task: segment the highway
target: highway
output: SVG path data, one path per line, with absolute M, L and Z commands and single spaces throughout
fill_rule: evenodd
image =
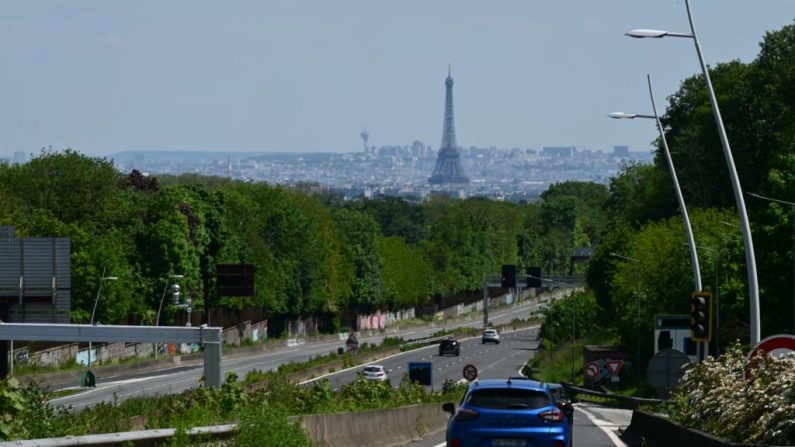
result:
M 534 356 L 539 344 L 537 337 L 537 327 L 515 331 L 501 333 L 501 344 L 482 344 L 480 337 L 462 339 L 460 356 L 439 356 L 437 345 L 427 347 L 398 354 L 369 364 L 379 364 L 384 366 L 393 385 L 397 385 L 406 371 L 409 362 L 431 362 L 433 366 L 432 380 L 434 389 L 440 389 L 445 380 L 463 381 L 463 369 L 465 365 L 472 364 L 478 369 L 478 378 L 483 379 L 500 379 L 519 375 L 523 365 Z M 577 403 L 575 411 L 574 438 L 578 447 L 622 447 L 626 445 L 617 437 L 617 428 L 629 426 L 632 410 L 615 409 Z M 310 380 L 327 379 L 336 388 L 355 379 L 365 365 L 361 365 Z M 421 441 L 406 445 L 414 447 L 438 447 L 445 444 L 444 431 L 427 437 Z
M 50 401 L 54 405 L 71 406 L 73 411 L 102 402 L 121 401 L 134 396 L 145 396 L 178 393 L 197 386 L 203 371 L 201 361 L 192 364 L 153 371 L 130 371 L 112 376 L 102 376 L 102 369 L 95 370 L 97 383 L 96 387 Z M 222 362 L 222 373 L 234 372 L 241 378 L 253 370 L 267 371 L 276 369 L 280 364 L 304 361 L 312 357 L 329 354 L 344 346 L 344 339 L 329 342 L 309 343 L 257 352 L 247 352 L 242 355 L 235 355 L 234 351 L 225 352 Z M 412 339 L 427 337 L 446 327 L 450 329 L 457 327 L 482 327 L 482 316 L 478 314 L 472 317 L 424 326 L 388 330 L 383 333 L 376 332 L 372 335 L 362 335 L 358 338 L 361 343 L 379 344 L 385 336 Z M 490 323 L 495 325 L 509 322 L 514 319 L 525 319 L 545 304 L 543 298 L 539 305 L 539 300 L 529 300 L 510 306 L 497 309 L 491 312 Z M 450 357 L 445 367 L 449 370 L 447 377 L 461 377 L 453 366 L 456 360 L 462 361 L 468 354 L 466 348 L 462 353 L 464 357 L 457 359 Z M 51 386 L 53 390 L 75 388 L 75 381 Z M 433 352 L 433 348 L 425 348 L 422 352 L 428 354 Z M 495 368 L 500 368 L 509 362 L 501 362 L 496 364 Z M 561 296 L 565 291 L 557 291 L 555 297 Z M 402 365 L 395 365 L 395 370 L 399 367 L 406 368 Z M 509 374 L 517 374 L 516 368 Z M 444 375 L 434 373 L 437 378 Z
M 460 339 L 460 356 L 451 355 L 439 356 L 437 344 L 398 354 L 370 363 L 383 365 L 388 374 L 390 382 L 396 387 L 406 373 L 410 362 L 430 362 L 432 366 L 432 388 L 439 391 L 445 380 L 459 381 L 463 379 L 463 367 L 469 364 L 474 365 L 478 371 L 478 377 L 482 379 L 503 378 L 520 375 L 521 368 L 533 355 L 538 346 L 537 335 L 538 327 L 501 333 L 501 344 L 482 344 L 480 337 Z M 319 377 L 329 380 L 333 388 L 339 388 L 342 384 L 352 382 L 366 365 L 362 365 Z
M 617 431 L 619 427 L 627 427 L 630 423 L 632 410 L 608 408 L 591 404 L 577 403 L 575 407 L 574 418 L 574 444 L 578 447 L 626 447 L 625 443 L 619 439 Z M 404 445 L 406 447 L 440 447 L 445 446 L 445 431 L 427 436 L 419 441 L 412 442 Z
M 501 332 L 501 344 L 482 344 L 480 337 L 462 338 L 460 356 L 439 356 L 437 344 L 397 354 L 371 363 L 384 365 L 392 385 L 398 385 L 410 362 L 432 362 L 433 389 L 440 389 L 445 380 L 462 381 L 464 365 L 473 364 L 478 370 L 480 379 L 503 378 L 519 375 L 522 365 L 534 356 L 539 343 L 537 339 L 537 326 L 526 329 Z M 199 363 L 161 370 L 145 372 L 131 372 L 114 377 L 98 377 L 97 387 L 77 394 L 53 400 L 51 404 L 70 406 L 76 410 L 104 401 L 120 401 L 134 396 L 178 393 L 197 386 L 203 368 Z M 577 446 L 588 447 L 624 446 L 616 435 L 616 428 L 629 426 L 631 411 L 605 408 L 586 404 L 576 404 L 574 437 Z M 233 371 L 242 377 L 250 370 L 270 370 L 290 361 L 302 361 L 314 356 L 334 351 L 345 344 L 343 340 L 329 342 L 305 344 L 236 356 L 229 353 L 224 356 L 222 368 L 224 373 Z M 506 323 L 516 318 L 526 318 L 540 306 L 535 300 L 493 311 L 490 320 L 494 324 Z M 360 337 L 360 342 L 379 343 L 384 336 L 401 337 L 408 339 L 426 337 L 442 328 L 438 325 L 434 327 L 417 327 Z M 313 379 L 327 379 L 336 388 L 355 379 L 365 364 Z M 421 441 L 406 445 L 414 447 L 435 447 L 444 445 L 444 432 L 431 434 Z M 482 327 L 482 317 L 447 322 L 447 327 Z

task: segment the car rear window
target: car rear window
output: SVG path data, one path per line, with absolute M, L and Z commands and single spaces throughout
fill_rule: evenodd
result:
M 476 390 L 472 392 L 467 400 L 466 404 L 477 407 L 489 409 L 534 409 L 546 407 L 552 404 L 547 394 L 542 391 L 516 388 L 495 388 L 491 389 L 486 389 Z
M 381 370 L 381 368 L 375 367 L 365 367 L 364 370 L 366 372 L 380 372 Z

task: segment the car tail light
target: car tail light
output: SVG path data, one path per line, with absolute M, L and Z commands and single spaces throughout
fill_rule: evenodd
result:
M 383 376 L 385 373 L 382 371 L 383 372 L 379 372 L 378 375 L 379 376 Z
M 454 447 L 461 447 L 462 443 L 462 440 L 459 438 L 454 438 L 451 443 L 451 446 Z
M 473 420 L 479 417 L 479 412 L 469 409 L 463 408 L 459 408 L 455 416 L 455 421 L 468 421 Z
M 556 441 L 555 443 L 555 447 L 565 447 L 565 445 L 563 441 Z
M 563 415 L 560 410 L 556 409 L 555 410 L 551 410 L 540 413 L 539 416 L 542 420 L 549 422 L 563 422 Z

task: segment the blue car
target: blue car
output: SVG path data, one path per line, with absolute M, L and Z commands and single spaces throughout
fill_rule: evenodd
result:
M 470 446 L 487 447 L 571 447 L 571 427 L 564 414 L 558 407 L 549 386 L 542 382 L 521 378 L 511 378 L 504 380 L 483 380 L 472 382 L 462 400 L 461 404 L 457 410 L 452 402 L 445 403 L 441 409 L 451 413 L 446 434 L 447 447 L 465 447 Z

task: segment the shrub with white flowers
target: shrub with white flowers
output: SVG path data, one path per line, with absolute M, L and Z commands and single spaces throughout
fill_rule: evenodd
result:
M 777 358 L 766 355 L 757 355 L 748 361 L 739 343 L 735 343 L 725 354 L 717 358 L 710 357 L 702 363 L 693 365 L 687 370 L 681 382 L 672 395 L 668 409 L 672 419 L 683 425 L 712 434 L 728 441 L 754 444 L 795 445 L 795 357 L 789 356 Z

